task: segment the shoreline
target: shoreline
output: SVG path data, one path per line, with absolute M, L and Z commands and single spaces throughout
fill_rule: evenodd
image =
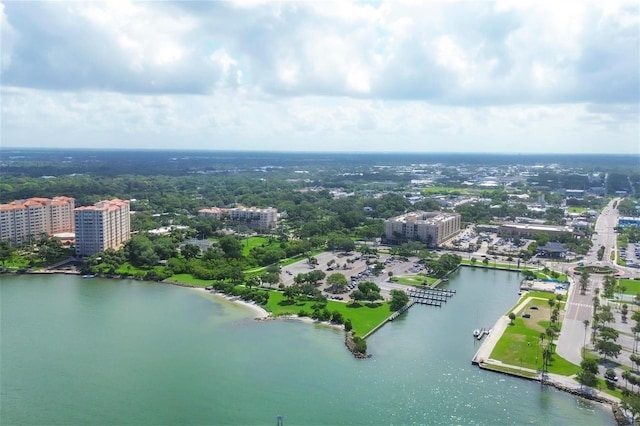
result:
M 271 314 L 266 310 L 258 305 L 254 303 L 243 300 L 236 296 L 229 296 L 223 293 L 206 289 L 202 287 L 189 286 L 182 283 L 177 283 L 167 282 L 166 284 L 192 289 L 219 297 L 227 301 L 243 306 L 247 308 L 254 313 L 254 319 L 259 320 L 264 320 L 271 317 Z
M 236 296 L 229 296 L 216 291 L 207 290 L 206 288 L 175 281 L 147 281 L 153 283 L 169 285 L 191 289 L 201 292 L 205 292 L 212 295 L 219 297 L 229 302 L 236 303 L 249 309 L 255 313 L 254 319 L 260 321 L 278 319 L 300 321 L 304 323 L 322 325 L 344 331 L 344 327 L 341 325 L 333 324 L 329 322 L 321 322 L 308 317 L 299 317 L 294 315 L 278 316 L 274 316 L 263 308 L 253 303 L 245 301 Z M 588 394 L 577 390 L 569 386 L 565 383 L 560 383 L 549 378 L 544 383 L 556 389 L 593 402 L 607 405 L 611 408 L 615 421 L 621 424 L 617 416 L 620 411 L 619 402 L 617 398 L 605 394 L 601 395 L 599 391 L 595 391 L 595 394 Z M 529 377 L 506 371 L 491 369 L 487 366 L 500 364 L 506 367 L 514 367 L 510 365 L 498 363 L 492 363 L 490 359 L 475 359 L 479 354 L 487 342 L 488 339 L 485 340 L 472 360 L 479 368 L 506 375 L 526 380 L 530 380 L 540 382 L 540 377 Z M 494 336 L 498 334 L 494 332 L 501 321 L 506 321 L 500 317 L 489 336 Z M 68 275 L 68 271 L 50 271 L 45 274 L 53 274 Z M 29 271 L 24 274 L 43 274 L 38 271 Z M 105 278 L 123 280 L 123 277 L 100 277 Z M 576 385 L 580 385 L 572 379 L 568 377 L 566 379 L 571 380 Z M 498 338 L 503 334 L 504 328 L 499 334 Z M 516 307 L 521 309 L 524 303 Z M 491 346 L 495 346 L 497 340 Z
M 624 416 L 621 411 L 619 398 L 609 395 L 597 389 L 593 389 L 589 392 L 585 392 L 580 384 L 571 377 L 548 373 L 544 378 L 537 374 L 534 376 L 525 375 L 524 372 L 537 373 L 535 370 L 526 369 L 489 358 L 496 344 L 506 330 L 510 321 L 506 316 L 501 316 L 496 322 L 491 330 L 491 332 L 483 342 L 472 359 L 472 364 L 477 366 L 483 370 L 531 381 L 541 382 L 558 390 L 584 399 L 592 402 L 604 405 L 608 405 L 611 410 L 615 420 L 619 424 L 624 424 Z M 513 313 L 519 313 L 533 297 L 527 297 L 513 309 Z M 519 370 L 523 374 L 518 374 Z

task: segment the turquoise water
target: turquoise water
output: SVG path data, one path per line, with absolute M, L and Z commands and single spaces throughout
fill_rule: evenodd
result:
M 254 321 L 247 309 L 199 291 L 149 283 L 95 279 L 87 280 L 69 276 L 2 276 L 0 287 L 0 423 L 5 424 L 276 424 L 276 415 L 284 415 L 284 425 L 387 424 L 614 424 L 609 410 L 552 389 L 540 390 L 539 384 L 479 370 L 469 363 L 478 346 L 470 332 L 479 325 L 489 327 L 517 300 L 518 275 L 511 273 L 463 268 L 448 284 L 458 292 L 443 308 L 416 306 L 406 315 L 387 325 L 367 340 L 373 359 L 356 361 L 344 347 L 342 332 L 326 327 L 293 321 Z

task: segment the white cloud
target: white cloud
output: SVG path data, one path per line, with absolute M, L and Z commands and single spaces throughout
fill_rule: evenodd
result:
M 217 146 L 249 149 L 257 142 L 262 147 L 311 149 L 348 149 L 521 150 L 638 152 L 638 104 L 640 100 L 639 12 L 635 1 L 606 1 L 385 2 L 381 3 L 342 1 L 273 2 L 261 1 L 211 2 L 121 2 L 7 2 L 0 5 L 2 32 L 2 106 L 3 144 L 44 144 L 43 139 L 32 136 L 54 127 L 65 141 L 95 140 L 127 147 L 150 140 L 170 146 L 174 138 L 187 137 L 194 148 L 215 139 Z M 607 138 L 607 144 L 600 144 L 597 137 Z

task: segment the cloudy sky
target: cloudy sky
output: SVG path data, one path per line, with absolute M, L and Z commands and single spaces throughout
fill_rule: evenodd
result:
M 7 147 L 66 147 L 338 151 L 640 153 L 640 42 L 639 1 L 525 1 L 420 1 L 361 2 L 339 1 L 180 1 L 30 2 L 12 0 L 1 2 L 1 145 Z

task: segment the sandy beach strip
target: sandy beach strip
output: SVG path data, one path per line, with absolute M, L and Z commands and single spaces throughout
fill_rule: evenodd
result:
M 263 308 L 255 304 L 256 303 L 246 301 L 236 296 L 230 296 L 220 292 L 213 291 L 207 290 L 201 287 L 187 287 L 189 288 L 219 297 L 226 300 L 243 306 L 249 309 L 254 312 L 254 319 L 262 319 L 270 317 L 270 313 Z

